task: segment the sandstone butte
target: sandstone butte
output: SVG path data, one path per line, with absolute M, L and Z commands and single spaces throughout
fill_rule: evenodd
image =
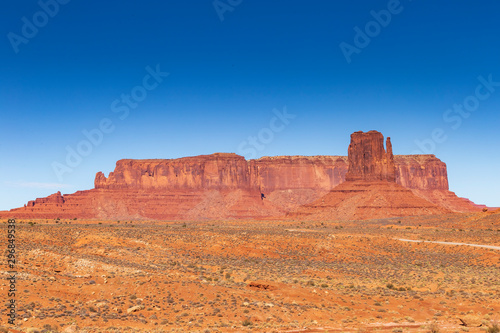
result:
M 391 141 L 388 137 L 384 148 L 384 136 L 376 131 L 352 133 L 347 156 L 286 156 L 266 157 L 250 160 L 233 153 L 219 153 L 174 159 L 118 160 L 114 171 L 106 177 L 101 171 L 95 175 L 94 189 L 62 195 L 58 192 L 47 197 L 30 201 L 23 207 L 0 212 L 0 217 L 35 218 L 134 219 L 187 220 L 241 218 L 263 218 L 338 219 L 365 219 L 386 217 L 478 211 L 484 208 L 449 191 L 446 164 L 433 155 L 393 155 Z

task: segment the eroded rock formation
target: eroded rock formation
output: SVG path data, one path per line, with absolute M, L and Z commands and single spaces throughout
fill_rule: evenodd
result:
M 29 207 L 34 207 L 35 205 L 46 204 L 51 204 L 57 206 L 55 207 L 62 205 L 65 201 L 63 196 L 62 196 L 60 191 L 58 191 L 58 192 L 48 196 L 49 197 L 42 198 L 38 198 L 35 200 L 29 201 L 26 206 Z
M 396 180 L 394 158 L 392 151 L 392 145 L 388 136 L 386 143 L 387 151 L 384 149 L 383 136 L 380 132 L 375 131 L 363 132 L 359 131 L 351 134 L 351 142 L 348 149 L 349 168 L 345 179 L 350 181 L 359 180 L 385 180 L 393 182 Z
M 299 188 L 304 189 L 316 189 L 329 190 L 344 181 L 347 170 L 347 158 L 340 156 L 316 156 L 312 157 L 298 156 L 288 156 L 268 157 L 247 161 L 241 156 L 234 154 L 216 153 L 211 155 L 205 155 L 175 159 L 139 160 L 124 159 L 117 162 L 114 171 L 107 177 L 101 172 L 97 173 L 94 183 L 96 189 L 139 189 L 143 190 L 156 189 L 172 190 L 177 189 L 191 190 L 230 189 L 257 189 L 267 192 Z
M 302 206 L 314 202 L 334 189 L 341 190 L 350 186 L 336 187 L 345 182 L 386 182 L 395 184 L 388 187 L 384 185 L 384 194 L 394 190 L 394 186 L 399 185 L 397 192 L 413 193 L 417 195 L 412 200 L 423 202 L 456 211 L 470 211 L 478 208 L 472 204 L 456 197 L 448 188 L 446 165 L 433 155 L 405 155 L 393 156 L 391 140 L 387 137 L 385 149 L 382 134 L 373 130 L 367 133 L 357 132 L 352 134 L 347 156 L 288 156 L 266 157 L 247 161 L 241 156 L 231 153 L 220 153 L 175 159 L 119 160 L 116 164 L 115 170 L 106 177 L 103 172 L 98 172 L 94 180 L 95 189 L 63 195 L 59 192 L 50 196 L 31 201 L 24 207 L 5 212 L 0 212 L 0 216 L 38 218 L 90 218 L 109 219 L 132 218 L 171 219 L 257 218 L 281 216 Z M 390 203 L 372 206 L 382 211 L 399 197 L 391 194 Z M 414 209 L 410 214 L 427 213 L 433 209 L 419 211 Z
M 215 188 L 259 188 L 265 192 L 296 188 L 329 190 L 346 180 L 348 169 L 347 156 L 287 156 L 263 157 L 259 159 L 247 161 L 241 156 L 234 154 L 216 154 L 182 158 L 178 159 L 136 160 L 126 159 L 118 161 L 114 171 L 107 177 L 101 172 L 97 173 L 94 183 L 96 189 L 167 189 L 182 188 L 186 189 Z M 396 182 L 408 188 L 417 189 L 437 189 L 448 190 L 446 164 L 433 155 L 395 155 L 394 160 Z
M 248 169 L 248 164 L 244 157 L 231 153 L 214 153 L 216 154 L 166 160 L 160 159 L 136 160 L 124 159 L 117 162 L 115 170 L 106 178 L 102 172 L 97 173 L 94 184 L 96 189 L 163 189 L 167 190 L 176 189 L 192 190 L 229 189 L 246 189 L 251 187 L 254 182 Z
M 394 157 L 396 173 L 396 182 L 405 187 L 413 189 L 428 190 L 447 190 L 449 189 L 446 164 L 433 155 L 397 155 Z
M 296 210 L 288 213 L 288 217 L 296 219 L 309 220 L 362 220 L 405 216 L 428 215 L 433 215 L 451 213 L 451 210 L 437 205 L 423 198 L 416 195 L 412 190 L 405 188 L 394 182 L 375 180 L 368 181 L 362 180 L 356 180 L 352 181 L 347 181 L 334 188 L 327 194 L 311 203 L 303 205 Z
M 311 220 L 368 219 L 383 218 L 391 217 L 450 213 L 451 210 L 435 204 L 419 196 L 396 182 L 396 170 L 390 137 L 386 142 L 387 152 L 384 148 L 382 134 L 375 131 L 356 132 L 351 135 L 351 140 L 348 151 L 348 163 L 349 167 L 346 177 L 346 181 L 331 190 L 328 194 L 309 204 L 304 205 L 287 215 L 290 217 Z

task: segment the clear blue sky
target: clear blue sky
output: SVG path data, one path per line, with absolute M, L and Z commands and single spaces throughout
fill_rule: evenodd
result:
M 498 21 L 500 2 L 492 0 L 474 2 L 462 0 L 340 1 L 281 1 L 241 0 L 199 1 L 103 1 L 59 0 L 56 8 L 54 0 L 19 0 L 5 5 L 0 15 L 2 39 L 0 57 L 0 157 L 0 209 L 19 207 L 29 200 L 56 192 L 68 193 L 92 188 L 96 172 L 102 171 L 107 175 L 121 158 L 173 158 L 218 152 L 236 152 L 248 157 L 274 155 L 346 155 L 350 133 L 375 129 L 392 138 L 394 154 L 409 154 L 420 149 L 431 152 L 447 163 L 451 190 L 478 203 L 500 206 L 499 139 L 500 101 L 500 27 Z M 88 155 L 67 162 L 68 148 Z M 273 120 L 285 107 L 290 119 Z M 85 130 L 95 134 L 92 143 L 86 143 Z M 100 125 L 107 131 L 101 139 L 96 132 Z M 259 150 L 252 146 L 248 136 L 255 136 Z M 453 107 L 465 103 L 469 111 Z M 416 140 L 425 144 L 423 149 L 418 147 Z M 156 79 L 149 73 L 159 70 Z

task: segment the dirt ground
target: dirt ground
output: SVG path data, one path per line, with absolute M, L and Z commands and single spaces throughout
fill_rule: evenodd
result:
M 0 292 L 5 305 L 0 309 L 0 332 L 289 332 L 485 332 L 492 323 L 500 320 L 500 250 L 460 245 L 406 242 L 401 239 L 454 242 L 500 246 L 500 214 L 482 213 L 384 219 L 365 221 L 216 221 L 194 222 L 157 221 L 20 220 L 16 221 L 16 318 L 14 326 L 7 323 L 9 296 L 8 266 L 3 264 Z M 3 220 L 4 247 L 7 252 L 7 220 Z

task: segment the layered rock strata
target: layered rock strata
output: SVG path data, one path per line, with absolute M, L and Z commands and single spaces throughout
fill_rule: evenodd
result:
M 418 198 L 453 211 L 472 211 L 480 209 L 472 203 L 457 197 L 448 188 L 446 165 L 433 155 L 393 155 L 391 141 L 387 137 L 385 149 L 382 134 L 373 130 L 367 133 L 357 132 L 352 134 L 347 156 L 288 156 L 266 157 L 247 161 L 241 156 L 231 153 L 220 153 L 175 159 L 119 160 L 116 164 L 115 170 L 106 177 L 101 171 L 96 174 L 93 189 L 64 195 L 58 193 L 31 201 L 24 207 L 0 213 L 3 217 L 48 218 L 88 218 L 111 219 L 137 218 L 152 219 L 186 219 L 249 218 L 278 217 L 320 198 L 346 181 L 351 182 L 391 182 L 415 194 Z
M 404 216 L 436 214 L 450 213 L 451 210 L 435 204 L 417 195 L 410 189 L 404 187 L 396 182 L 396 171 L 390 138 L 387 138 L 386 143 L 387 151 L 384 147 L 382 134 L 375 131 L 356 132 L 351 135 L 351 140 L 348 151 L 348 171 L 346 175 L 346 181 L 334 188 L 327 194 L 314 202 L 302 206 L 287 215 L 290 217 L 310 220 L 371 219 Z

